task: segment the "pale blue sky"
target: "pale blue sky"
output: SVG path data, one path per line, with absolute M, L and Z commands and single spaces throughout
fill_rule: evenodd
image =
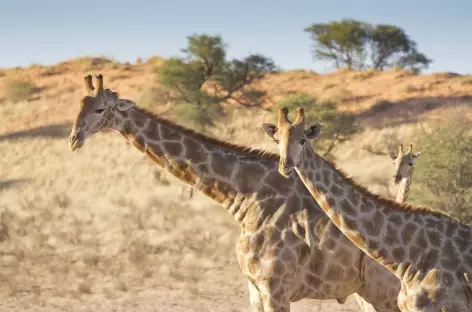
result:
M 252 0 L 220 1 L 212 0 L 170 0 L 166 1 L 120 0 L 73 1 L 63 0 L 0 0 L 0 67 L 23 66 L 33 63 L 49 64 L 79 56 L 102 54 L 123 61 L 135 61 L 138 56 L 145 58 L 154 55 L 169 56 L 176 55 L 186 42 L 186 36 L 195 33 L 220 34 L 229 46 L 228 51 L 230 57 L 240 57 L 256 52 L 269 56 L 283 69 L 306 68 L 321 72 L 330 71 L 333 67 L 312 61 L 310 37 L 303 29 L 313 23 L 352 18 L 374 23 L 389 23 L 402 27 L 418 44 L 418 49 L 434 60 L 428 72 L 447 71 L 462 73 L 472 73 L 472 0 L 443 1 L 439 0 L 327 0 L 323 1 L 311 0 Z

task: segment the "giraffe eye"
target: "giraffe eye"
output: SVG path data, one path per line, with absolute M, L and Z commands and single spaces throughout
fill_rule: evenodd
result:
M 413 166 L 413 163 L 409 163 L 409 166 Z
M 274 140 L 276 144 L 279 144 L 279 140 L 275 139 Z
M 302 145 L 307 141 L 305 139 L 301 139 L 300 142 L 301 146 Z
M 99 114 L 103 112 L 105 109 L 101 108 L 99 109 L 97 109 L 96 112 L 97 113 Z

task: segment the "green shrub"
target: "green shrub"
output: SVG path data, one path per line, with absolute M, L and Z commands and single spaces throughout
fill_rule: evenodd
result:
M 449 122 L 439 125 L 430 133 L 420 137 L 417 144 L 421 147 L 422 153 L 422 157 L 415 170 L 413 178 L 414 180 L 411 200 L 417 203 L 428 205 L 432 207 L 441 209 L 467 222 L 472 222 L 472 211 L 469 210 L 472 205 L 472 135 L 469 124 L 459 116 L 450 116 Z

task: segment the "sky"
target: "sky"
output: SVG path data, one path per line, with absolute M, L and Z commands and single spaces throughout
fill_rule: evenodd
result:
M 472 73 L 472 0 L 443 1 L 439 0 L 321 0 L 236 0 L 230 1 L 218 0 L 169 0 L 165 1 L 121 0 L 72 1 L 64 0 L 0 0 L 0 67 L 28 66 L 33 63 L 47 65 L 75 57 L 103 55 L 121 61 L 135 62 L 137 57 L 146 58 L 155 55 L 164 57 L 177 56 L 186 44 L 186 37 L 193 34 L 203 34 L 220 35 L 228 45 L 228 56 L 240 58 L 252 53 L 259 53 L 272 58 L 281 69 L 310 69 L 320 73 L 334 70 L 331 64 L 312 60 L 312 43 L 309 34 L 302 30 L 311 24 L 351 18 L 375 24 L 391 24 L 401 27 L 417 44 L 418 49 L 434 61 L 427 72 L 454 72 L 462 74 Z

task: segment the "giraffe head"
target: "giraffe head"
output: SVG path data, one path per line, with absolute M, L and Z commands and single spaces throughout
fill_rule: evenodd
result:
M 420 156 L 422 152 L 418 152 L 414 154 L 412 152 L 412 146 L 411 144 L 405 154 L 403 150 L 403 145 L 400 145 L 399 149 L 397 153 L 393 151 L 389 153 L 390 158 L 394 161 L 395 167 L 395 171 L 392 180 L 396 185 L 404 178 L 410 177 L 413 173 L 414 169 L 413 167 L 415 162 Z
M 276 125 L 264 122 L 263 127 L 265 131 L 278 145 L 280 154 L 279 171 L 283 176 L 288 177 L 296 166 L 297 167 L 303 160 L 305 146 L 309 146 L 309 144 L 304 144 L 309 140 L 313 140 L 320 134 L 322 126 L 320 123 L 313 124 L 307 129 L 305 129 L 305 123 L 304 108 L 298 108 L 296 118 L 294 122 L 291 122 L 288 118 L 288 108 L 282 107 L 279 111 L 278 124 Z
M 79 110 L 75 119 L 69 139 L 69 147 L 72 152 L 83 146 L 85 139 L 89 137 L 103 129 L 112 128 L 115 122 L 116 114 L 121 111 L 126 111 L 135 105 L 133 102 L 120 99 L 117 94 L 108 89 L 104 89 L 103 84 L 103 76 L 100 74 L 96 76 L 96 82 L 97 90 L 93 85 L 91 75 L 84 77 L 85 89 L 85 94 L 79 105 Z

